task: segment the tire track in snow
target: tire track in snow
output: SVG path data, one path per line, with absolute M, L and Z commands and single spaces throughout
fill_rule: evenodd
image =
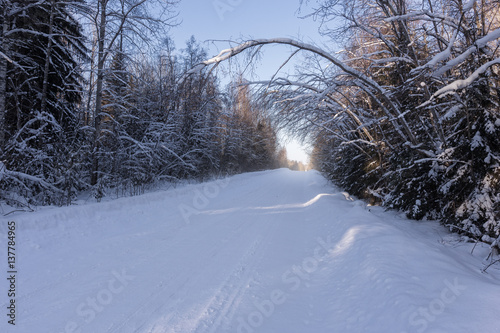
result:
M 239 260 L 232 271 L 215 293 L 208 304 L 201 309 L 196 311 L 196 314 L 187 318 L 181 313 L 177 311 L 169 311 L 176 309 L 179 301 L 174 304 L 169 305 L 168 315 L 155 323 L 146 331 L 141 330 L 146 327 L 144 325 L 134 332 L 140 332 L 155 333 L 159 332 L 166 333 L 179 333 L 192 332 L 203 333 L 212 327 L 209 322 L 214 322 L 218 324 L 214 329 L 221 323 L 224 316 L 230 309 L 232 304 L 237 304 L 237 302 L 244 294 L 246 285 L 253 279 L 252 274 L 252 269 L 262 258 L 265 252 L 259 251 L 263 237 L 259 236 L 248 248 Z M 193 274 L 203 277 L 203 272 L 194 272 Z M 259 259 L 253 259 L 257 252 L 259 252 Z M 208 316 L 208 318 L 196 318 L 197 316 L 202 317 Z M 161 306 L 156 310 L 160 310 L 165 307 Z M 178 288 L 177 291 L 182 291 L 182 288 Z M 187 280 L 183 285 L 187 285 Z M 223 311 L 219 310 L 223 306 Z M 191 329 L 186 328 L 191 325 Z M 216 256 L 213 253 L 212 257 Z M 216 316 L 215 320 L 212 318 Z M 208 332 L 215 332 L 212 330 Z
M 237 262 L 226 278 L 206 304 L 200 309 L 195 310 L 195 314 L 191 315 L 186 318 L 183 314 L 175 315 L 170 314 L 152 325 L 148 331 L 142 331 L 143 326 L 134 332 L 160 333 L 175 333 L 180 332 L 211 333 L 218 332 L 221 325 L 230 323 L 237 309 L 247 290 L 248 284 L 256 278 L 255 269 L 265 256 L 272 237 L 280 226 L 282 221 L 274 217 L 271 221 L 266 219 L 264 227 L 259 223 L 239 223 L 238 228 L 232 228 L 231 235 L 240 234 L 243 227 L 256 227 L 259 233 L 258 238 L 254 240 Z M 274 204 L 278 205 L 289 202 L 288 197 L 296 185 L 287 184 L 277 193 L 273 193 L 271 200 L 279 198 Z M 261 206 L 262 197 L 254 194 L 263 192 L 261 187 L 249 193 L 245 193 L 245 198 L 253 198 L 252 202 L 245 202 L 250 206 Z M 219 251 L 223 252 L 230 248 L 229 244 Z M 228 218 L 235 219 L 230 214 Z M 304 188 L 306 184 L 301 184 Z M 228 239 L 233 238 L 229 235 Z
M 212 300 L 205 309 L 203 315 L 207 318 L 200 318 L 196 327 L 192 332 L 201 333 L 211 333 L 216 332 L 217 328 L 222 324 L 224 319 L 229 323 L 234 313 L 234 312 L 244 295 L 249 284 L 254 278 L 255 273 L 253 268 L 261 261 L 265 253 L 262 247 L 262 235 L 242 257 L 232 272 L 213 296 Z M 256 258 L 256 252 L 259 252 L 258 256 Z
M 195 263 L 189 271 L 184 271 L 173 281 L 169 281 L 161 286 L 161 290 L 152 291 L 136 309 L 127 315 L 127 319 L 114 325 L 105 332 L 114 333 L 121 333 L 127 327 L 135 327 L 134 332 L 154 332 L 154 326 L 146 331 L 147 325 L 151 323 L 151 318 L 160 318 L 161 326 L 161 333 L 165 332 L 165 327 L 175 326 L 174 322 L 183 315 L 177 309 L 183 301 L 183 295 L 187 289 L 188 284 L 200 284 L 193 281 L 202 280 L 206 273 L 212 269 L 211 265 L 206 265 L 201 269 Z M 217 242 L 212 244 L 212 248 L 208 251 L 205 251 L 203 258 L 198 258 L 198 262 L 214 261 L 218 253 L 226 251 L 229 244 L 222 246 Z M 231 229 L 231 233 L 225 236 L 228 240 L 238 233 L 242 233 L 241 229 L 246 226 L 244 223 L 239 223 L 236 227 Z M 136 325 L 131 324 L 136 318 L 145 318 L 141 324 L 136 323 Z M 157 255 L 160 255 L 162 251 L 167 252 L 175 243 L 165 249 L 158 250 Z M 174 285 L 175 291 L 171 292 Z M 170 291 L 170 295 L 165 295 Z M 207 246 L 205 244 L 200 246 Z M 166 303 L 168 299 L 168 306 Z
M 267 252 L 271 240 L 280 226 L 282 221 L 278 219 L 273 221 L 268 221 L 267 227 L 263 231 L 263 232 L 246 253 L 241 257 L 236 266 L 214 295 L 211 302 L 206 307 L 202 314 L 205 318 L 200 318 L 196 327 L 191 333 L 211 333 L 220 332 L 219 329 L 224 323 L 228 326 L 231 322 L 238 307 L 246 292 L 249 290 L 248 287 L 252 281 L 256 281 L 258 274 L 255 269 L 263 259 Z

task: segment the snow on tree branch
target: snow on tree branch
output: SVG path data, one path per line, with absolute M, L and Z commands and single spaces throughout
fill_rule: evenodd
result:
M 212 58 L 199 63 L 186 73 L 181 80 L 181 84 L 188 76 L 201 72 L 205 67 L 216 64 L 229 59 L 239 54 L 248 49 L 259 46 L 271 44 L 276 44 L 289 45 L 303 50 L 312 52 L 329 61 L 347 74 L 357 79 L 362 83 L 359 87 L 368 93 L 373 95 L 373 91 L 379 94 L 384 103 L 387 104 L 387 110 L 391 110 L 398 118 L 401 114 L 399 106 L 395 104 L 388 91 L 371 78 L 359 71 L 347 65 L 329 53 L 313 45 L 292 39 L 288 38 L 273 38 L 271 39 L 258 39 L 248 41 L 231 48 L 223 50 L 216 56 Z M 413 144 L 417 143 L 415 136 L 408 126 L 404 117 L 400 117 L 403 129 L 397 128 L 398 133 L 401 133 L 404 139 L 409 141 Z M 401 125 L 395 123 L 396 128 Z
M 449 61 L 437 71 L 434 75 L 437 76 L 441 76 L 447 71 L 465 61 L 472 54 L 485 47 L 489 43 L 495 40 L 500 39 L 500 28 L 499 28 L 489 33 L 485 36 L 479 39 L 470 47 L 464 52 L 458 56 L 453 59 Z
M 486 63 L 481 66 L 468 77 L 465 79 L 460 79 L 453 82 L 438 90 L 432 95 L 431 100 L 434 98 L 439 98 L 456 91 L 462 89 L 466 88 L 474 82 L 480 75 L 485 73 L 491 66 L 495 65 L 500 64 L 500 57 Z M 431 102 L 429 101 L 421 106 L 423 106 Z

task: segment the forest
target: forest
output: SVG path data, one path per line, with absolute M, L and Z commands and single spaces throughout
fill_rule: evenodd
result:
M 15 206 L 71 204 L 80 191 L 91 191 L 97 200 L 106 194 L 134 195 L 159 182 L 206 178 L 285 166 L 286 154 L 277 141 L 277 130 L 284 127 L 313 144 L 312 162 L 326 177 L 351 194 L 376 204 L 405 212 L 412 219 L 437 219 L 455 231 L 492 244 L 500 235 L 500 2 L 496 0 L 317 0 L 308 16 L 317 19 L 319 33 L 332 42 L 329 48 L 287 38 L 243 40 L 212 58 L 193 36 L 180 51 L 174 48 L 168 29 L 176 25 L 176 1 L 134 0 L 1 0 L 0 61 L 0 199 Z M 251 60 L 265 45 L 286 44 L 291 52 L 287 61 L 302 56 L 302 65 L 293 73 L 270 73 L 268 81 L 250 82 L 243 75 L 233 76 L 231 85 L 221 85 L 222 63 L 244 56 Z
M 2 1 L 2 17 L 0 80 L 0 95 L 1 199 L 13 205 L 49 204 L 69 205 L 80 191 L 91 191 L 97 200 L 106 194 L 129 195 L 141 193 L 149 186 L 158 182 L 208 178 L 223 175 L 278 167 L 284 152 L 278 151 L 276 131 L 261 105 L 253 101 L 249 88 L 238 84 L 244 79 L 236 77 L 233 83 L 223 88 L 214 74 L 210 73 L 194 76 L 180 82 L 183 73 L 207 57 L 206 51 L 193 36 L 178 52 L 168 36 L 168 28 L 175 25 L 175 2 L 135 0 L 52 1 Z

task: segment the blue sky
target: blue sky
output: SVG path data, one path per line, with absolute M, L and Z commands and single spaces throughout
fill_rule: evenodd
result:
M 185 46 L 185 42 L 193 34 L 198 41 L 217 40 L 237 40 L 255 38 L 287 37 L 298 38 L 307 42 L 316 41 L 321 41 L 318 31 L 319 23 L 310 18 L 304 19 L 298 18 L 310 12 L 305 6 L 299 14 L 300 0 L 182 0 L 178 6 L 179 18 L 182 22 L 180 26 L 175 28 L 171 31 L 177 48 L 181 49 Z M 290 53 L 288 48 L 284 46 L 272 46 L 264 49 L 263 58 L 258 64 L 256 71 L 258 78 L 264 80 L 270 78 Z M 286 140 L 287 149 L 290 159 L 306 161 L 307 157 L 300 144 L 294 141 Z M 214 45 L 210 43 L 209 56 L 217 54 L 220 50 L 228 47 L 228 42 L 218 42 Z
M 301 14 L 297 13 L 300 5 L 299 0 L 182 0 L 179 5 L 179 18 L 183 23 L 174 30 L 175 40 L 183 42 L 193 35 L 199 40 L 220 39 L 222 40 L 244 38 L 298 37 L 308 40 L 316 40 L 319 36 L 317 32 L 318 24 L 311 19 L 299 19 L 299 15 L 307 13 L 306 7 Z

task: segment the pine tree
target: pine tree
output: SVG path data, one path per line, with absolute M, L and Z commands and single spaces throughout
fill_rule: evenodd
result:
M 25 0 L 23 1 L 10 1 L 7 7 L 2 8 L 4 14 L 2 18 L 4 51 L 8 60 L 6 68 L 6 77 L 0 77 L 5 83 L 5 116 L 3 126 L 4 135 L 7 140 L 2 157 L 8 170 L 15 172 L 21 183 L 29 184 L 20 191 L 25 192 L 28 197 L 38 196 L 38 201 L 46 203 L 56 201 L 62 191 L 57 187 L 65 181 L 60 177 L 63 170 L 68 167 L 66 160 L 68 135 L 72 136 L 76 130 L 78 121 L 76 109 L 81 100 L 81 78 L 78 64 L 87 57 L 80 25 L 73 17 L 73 11 L 83 9 L 83 1 L 48 1 L 42 2 Z M 48 188 L 49 193 L 42 193 Z

